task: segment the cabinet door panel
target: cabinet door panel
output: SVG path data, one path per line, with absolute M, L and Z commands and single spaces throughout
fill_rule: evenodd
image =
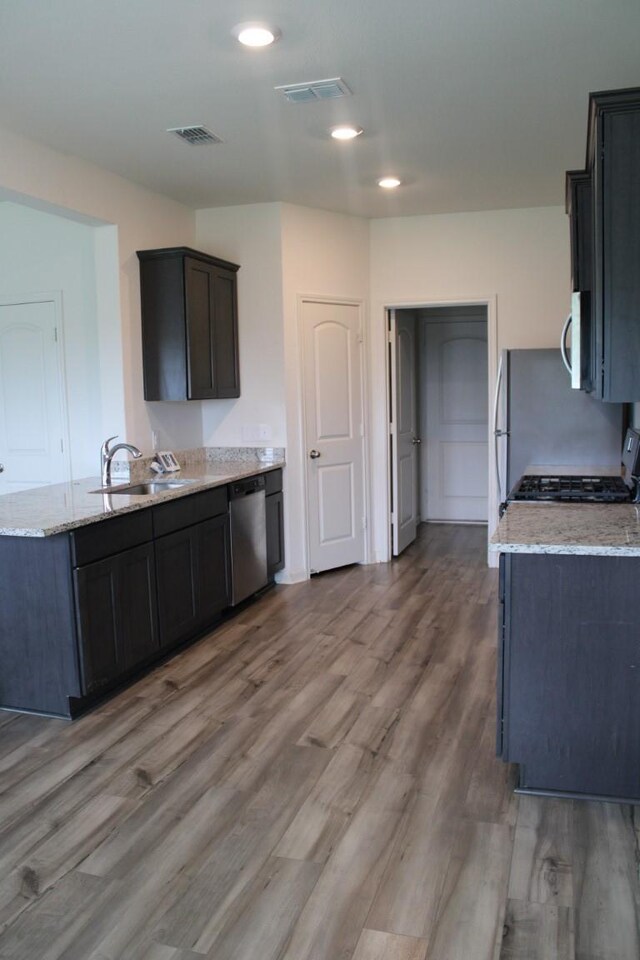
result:
M 284 567 L 284 529 L 283 506 L 283 495 L 281 491 L 265 498 L 266 509 L 267 560 L 267 573 L 270 578 Z
M 155 567 L 153 545 L 149 543 L 120 555 L 119 560 L 119 584 L 118 645 L 119 661 L 123 670 L 128 670 L 152 656 L 159 650 L 156 598 Z
M 640 616 L 637 585 L 640 574 L 640 560 L 627 557 L 562 556 L 514 554 L 511 558 L 511 578 L 506 599 L 510 606 L 510 629 L 504 675 L 509 695 L 505 736 L 508 759 L 524 765 L 523 787 L 617 797 L 640 797 L 640 646 L 637 626 Z
M 213 307 L 214 301 L 214 271 L 210 266 L 199 261 L 185 259 L 187 335 L 189 362 L 189 376 L 188 393 L 189 399 L 202 399 L 215 398 L 217 394 L 217 386 L 215 378 L 214 333 Z
M 114 680 L 118 673 L 118 558 L 109 558 L 75 570 L 78 640 L 80 653 L 82 690 L 85 695 L 97 690 Z
M 283 489 L 283 473 L 282 469 L 276 469 L 270 471 L 265 474 L 265 483 L 266 481 L 265 492 L 267 497 L 275 493 L 281 492 Z
M 229 605 L 231 596 L 230 581 L 230 539 L 229 516 L 225 515 L 209 520 L 198 525 L 197 529 L 198 547 L 198 617 L 203 623 L 213 619 L 222 610 Z
M 634 111 L 609 113 L 604 119 L 604 157 L 602 161 L 602 305 L 604 324 L 605 400 L 629 402 L 640 400 L 640 377 L 637 358 L 640 354 L 640 248 L 640 107 Z
M 236 290 L 236 277 L 233 273 L 217 269 L 213 273 L 213 298 L 215 331 L 214 338 L 216 388 L 216 395 L 221 398 L 234 398 L 240 396 L 238 353 L 238 344 Z
M 178 643 L 193 631 L 198 620 L 197 609 L 197 540 L 194 532 L 195 526 L 158 539 L 155 543 L 156 569 L 158 596 L 158 614 L 160 626 L 160 637 L 162 648 Z
M 593 257 L 592 199 L 593 186 L 591 178 L 586 171 L 570 171 L 568 175 L 571 200 L 570 223 L 571 259 L 572 290 L 577 291 L 592 291 Z

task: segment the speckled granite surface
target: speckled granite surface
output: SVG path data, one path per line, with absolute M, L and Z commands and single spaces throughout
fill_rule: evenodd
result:
M 107 520 L 112 517 L 142 509 L 151 505 L 179 498 L 205 489 L 223 485 L 244 477 L 261 473 L 286 465 L 283 457 L 275 457 L 269 463 L 255 458 L 242 457 L 223 460 L 209 460 L 184 466 L 181 472 L 170 476 L 195 481 L 185 487 L 149 495 L 135 495 L 93 492 L 100 488 L 100 478 L 94 477 L 68 483 L 52 485 L 0 496 L 0 536 L 43 537 L 65 532 L 78 527 Z M 154 479 L 147 470 L 144 476 L 135 479 Z
M 285 448 L 251 447 L 201 447 L 173 451 L 185 475 L 194 466 L 210 463 L 214 464 L 245 462 L 285 460 Z M 153 454 L 134 461 L 127 457 L 112 460 L 112 483 L 141 482 L 151 475 L 150 466 L 155 458 Z
M 490 542 L 490 549 L 495 552 L 616 556 L 640 556 L 640 505 L 626 504 L 523 504 L 511 503 L 508 508 Z

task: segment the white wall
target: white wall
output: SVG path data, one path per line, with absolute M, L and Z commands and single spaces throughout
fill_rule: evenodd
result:
M 374 466 L 372 491 L 375 558 L 383 561 L 388 555 L 388 499 L 386 469 L 386 383 L 384 306 L 389 305 L 487 301 L 496 312 L 497 338 L 489 367 L 495 368 L 498 351 L 503 348 L 556 346 L 570 302 L 569 236 L 567 217 L 561 207 L 373 220 L 371 224 L 371 327 L 370 331 L 371 407 L 371 455 Z M 492 486 L 489 503 L 496 499 Z
M 94 237 L 95 228 L 11 202 L 2 202 L 0 206 L 0 298 L 11 298 L 36 294 L 61 294 L 63 336 L 72 477 L 77 478 L 96 472 L 102 431 L 102 397 L 101 393 Z
M 284 381 L 284 330 L 283 326 L 281 212 L 280 204 L 273 203 L 201 210 L 196 213 L 196 246 L 203 251 L 239 264 L 238 283 L 239 345 L 241 397 L 235 400 L 202 401 L 202 429 L 205 446 L 286 446 L 285 386 Z M 267 426 L 267 436 L 259 440 L 256 431 L 259 425 Z
M 282 204 L 282 254 L 283 276 L 284 342 L 287 429 L 287 478 L 285 508 L 286 542 L 288 552 L 287 573 L 291 580 L 304 579 L 307 575 L 307 541 L 305 517 L 305 486 L 306 452 L 303 441 L 301 363 L 301 350 L 298 322 L 298 299 L 302 294 L 362 301 L 364 322 L 366 326 L 369 277 L 369 228 L 367 220 L 286 204 Z
M 195 244 L 195 212 L 173 201 L 144 189 L 103 169 L 68 155 L 64 155 L 0 127 L 0 192 L 15 199 L 97 225 L 114 225 L 117 229 L 117 278 L 110 272 L 109 264 L 98 264 L 100 342 L 102 367 L 101 382 L 105 388 L 111 384 L 105 411 L 105 423 L 113 411 L 114 432 L 121 429 L 121 415 L 124 408 L 126 438 L 148 452 L 151 448 L 152 415 L 143 399 L 140 323 L 139 273 L 136 249 Z M 167 405 L 153 413 L 156 425 L 166 423 L 167 438 L 178 448 L 183 437 L 201 442 L 201 409 L 199 404 Z M 96 256 L 109 258 L 109 228 L 103 237 L 96 240 Z M 117 300 L 112 287 L 118 281 Z
M 201 210 L 196 213 L 196 244 L 201 250 L 241 264 L 238 279 L 241 397 L 232 401 L 205 401 L 202 405 L 203 435 L 206 445 L 270 445 L 287 447 L 287 468 L 285 476 L 285 531 L 287 566 L 283 580 L 298 580 L 307 577 L 304 470 L 305 466 L 301 413 L 300 346 L 298 331 L 298 299 L 301 294 L 360 300 L 366 305 L 369 280 L 368 222 L 360 219 L 286 204 L 273 203 Z M 260 423 L 267 426 L 269 440 L 252 440 L 252 432 Z

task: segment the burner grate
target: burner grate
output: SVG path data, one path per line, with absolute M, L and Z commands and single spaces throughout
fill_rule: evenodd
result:
M 606 477 L 556 476 L 540 476 L 524 475 L 517 484 L 509 498 L 513 501 L 544 501 L 609 503 L 614 502 L 628 502 L 631 498 L 630 491 L 621 476 Z

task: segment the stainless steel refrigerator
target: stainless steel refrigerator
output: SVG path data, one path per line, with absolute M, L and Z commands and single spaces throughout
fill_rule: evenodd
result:
M 539 465 L 588 467 L 620 464 L 624 425 L 624 408 L 622 404 L 604 403 L 581 391 L 574 390 L 558 349 L 520 349 L 503 351 L 499 363 L 494 405 L 494 450 L 499 502 L 503 502 L 514 485 L 530 465 Z

